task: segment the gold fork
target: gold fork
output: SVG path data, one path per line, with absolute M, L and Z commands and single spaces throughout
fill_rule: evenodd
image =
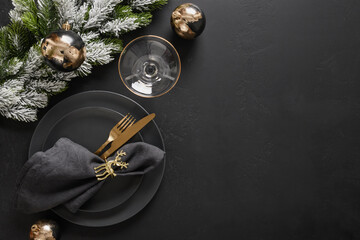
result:
M 99 155 L 104 148 L 110 143 L 116 139 L 119 135 L 129 127 L 132 126 L 135 121 L 134 117 L 132 117 L 129 113 L 121 119 L 111 130 L 109 134 L 108 138 L 104 144 L 94 153 L 98 155 Z

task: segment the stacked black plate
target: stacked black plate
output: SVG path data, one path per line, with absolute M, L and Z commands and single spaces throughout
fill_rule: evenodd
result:
M 122 117 L 129 113 L 138 120 L 149 114 L 144 108 L 134 101 L 122 95 L 110 92 L 102 91 L 91 91 L 74 95 L 62 101 L 55 106 L 42 118 L 37 127 L 32 138 L 29 151 L 29 157 L 38 151 L 44 151 L 51 147 L 60 137 L 66 137 L 94 152 L 107 138 L 110 130 Z M 72 213 L 62 206 L 53 209 L 54 212 L 63 218 L 78 225 L 98 227 L 112 225 L 123 221 L 131 217 L 143 209 L 150 201 L 155 194 L 160 185 L 165 167 L 165 160 L 163 163 L 154 170 L 143 176 L 137 176 L 117 177 L 106 180 L 103 188 L 76 213 Z M 153 120 L 129 141 L 143 141 L 165 150 L 163 139 L 156 124 Z

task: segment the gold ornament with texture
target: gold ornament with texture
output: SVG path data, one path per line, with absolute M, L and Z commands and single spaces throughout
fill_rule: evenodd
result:
M 85 44 L 81 38 L 78 34 L 70 30 L 70 24 L 66 23 L 62 25 L 62 29 L 51 33 L 42 41 L 41 48 L 42 54 L 46 63 L 51 67 L 56 70 L 65 72 L 69 72 L 74 70 L 81 66 L 84 61 L 86 57 L 86 49 Z
M 182 38 L 187 39 L 193 39 L 200 35 L 203 31 L 205 27 L 206 23 L 206 19 L 203 11 L 199 7 L 194 4 L 190 3 L 186 3 L 179 6 L 172 12 L 171 19 L 171 25 L 176 34 Z
M 54 221 L 48 220 L 40 220 L 31 226 L 29 239 L 32 240 L 54 240 L 58 239 L 59 240 L 59 229 L 58 225 Z

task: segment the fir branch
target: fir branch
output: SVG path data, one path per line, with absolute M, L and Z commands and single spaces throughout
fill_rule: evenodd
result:
M 73 30 L 76 31 L 81 31 L 84 25 L 88 18 L 87 16 L 88 16 L 90 8 L 90 4 L 89 6 L 88 3 L 85 3 L 81 6 L 80 6 L 78 11 L 73 18 L 74 19 Z
M 106 64 L 110 62 L 115 59 L 110 55 L 115 51 L 118 51 L 119 47 L 118 45 L 110 43 L 108 44 L 101 40 L 98 40 L 88 43 L 87 59 L 90 64 L 95 65 L 102 65 Z
M 85 2 L 81 5 L 79 6 L 78 4 L 79 0 L 54 0 L 55 5 L 57 9 L 59 16 L 59 26 L 60 28 L 63 22 L 64 24 L 67 20 L 72 26 L 72 30 L 79 32 L 80 32 L 85 22 L 86 16 L 90 10 L 89 5 L 89 4 Z
M 8 46 L 10 53 L 10 57 L 17 57 L 21 58 L 25 56 L 31 46 L 36 42 L 34 37 L 32 33 L 20 22 L 16 21 L 18 22 L 11 22 L 7 29 L 8 39 Z
M 94 65 L 101 65 L 106 64 L 114 60 L 113 54 L 121 52 L 122 48 L 122 41 L 116 37 L 127 32 L 149 24 L 152 17 L 150 11 L 158 8 L 165 4 L 167 0 L 126 0 L 124 4 L 121 0 L 12 0 L 14 7 L 9 13 L 11 22 L 8 26 L 0 28 L 0 114 L 6 117 L 27 122 L 36 120 L 37 110 L 46 106 L 49 96 L 65 90 L 68 82 L 75 77 L 89 75 Z M 60 27 L 67 20 L 72 26 L 72 30 L 79 33 L 86 45 L 87 57 L 83 64 L 76 70 L 71 72 L 58 72 L 52 69 L 44 63 L 40 48 L 41 40 L 54 30 Z
M 137 18 L 133 17 L 125 17 L 127 18 L 120 19 L 116 19 L 106 23 L 100 31 L 102 33 L 111 33 L 115 35 L 117 37 L 119 37 L 120 34 L 133 30 L 137 29 L 139 26 L 138 22 L 137 24 L 136 22 Z
M 37 14 L 38 20 L 38 30 L 40 34 L 41 38 L 46 36 L 51 32 L 57 29 L 58 27 L 58 14 L 57 9 L 53 0 L 38 0 L 38 10 Z
M 12 3 L 14 7 L 14 10 L 19 11 L 21 13 L 27 12 L 28 11 L 32 11 L 36 5 L 34 1 L 32 0 L 13 0 Z
M 89 12 L 89 16 L 87 22 L 84 26 L 84 29 L 98 28 L 101 26 L 102 22 L 106 20 L 114 10 L 115 6 L 122 2 L 122 0 L 92 0 L 91 8 Z
M 60 72 L 52 69 L 48 66 L 47 66 L 43 68 L 46 72 L 44 79 L 45 78 L 51 81 L 60 81 L 58 80 L 65 81 L 71 81 L 71 79 L 76 77 L 77 75 L 73 72 Z
M 91 7 L 91 5 L 87 5 L 87 8 L 85 14 L 84 20 L 87 21 L 89 20 L 89 16 Z
M 23 90 L 24 82 L 24 80 L 20 79 L 12 79 L 7 81 L 3 84 L 1 89 L 7 89 L 9 91 L 13 92 L 15 94 Z M 17 102 L 16 100 L 15 102 Z
M 67 87 L 67 82 L 59 80 L 50 81 L 46 80 L 33 80 L 29 82 L 29 84 L 25 87 L 30 91 L 45 92 L 49 94 L 57 93 L 60 92 L 64 91 Z
M 133 14 L 132 9 L 131 7 L 127 5 L 122 5 L 120 4 L 116 6 L 114 10 L 114 18 L 117 19 L 124 18 L 128 16 L 128 14 Z
M 140 11 L 152 11 L 160 8 L 168 2 L 167 0 L 128 0 L 129 5 L 134 9 Z
M 13 21 L 21 21 L 21 19 L 22 13 L 18 11 L 17 11 L 14 9 L 12 9 L 11 11 L 10 9 L 9 16 L 12 22 Z
M 13 76 L 17 74 L 23 66 L 24 63 L 16 57 L 15 57 L 9 61 L 8 62 L 8 68 L 6 70 L 8 74 L 8 76 Z
M 149 25 L 151 23 L 152 19 L 152 14 L 149 12 L 144 12 L 142 13 L 135 14 L 137 15 L 137 17 L 136 23 L 140 24 L 139 25 L 139 27 L 143 27 Z
M 0 28 L 0 61 L 4 60 L 9 58 L 10 53 L 8 45 L 9 45 L 9 41 L 8 36 L 9 38 L 8 32 L 8 28 L 7 26 Z
M 37 109 L 31 108 L 21 105 L 14 105 L 4 108 L 0 108 L 0 114 L 8 118 L 14 119 L 19 121 L 28 122 L 33 122 L 37 120 Z
M 148 25 L 151 21 L 152 15 L 149 13 L 138 13 L 126 12 L 128 13 L 126 17 L 123 17 L 107 22 L 100 30 L 101 33 L 110 33 L 118 37 L 122 34 L 139 28 Z M 117 15 L 121 16 L 121 13 Z
M 47 94 L 43 93 L 41 93 L 32 90 L 32 91 L 21 92 L 19 95 L 20 95 L 20 104 L 27 107 L 38 108 L 43 108 L 47 106 L 48 100 Z
M 60 23 L 64 23 L 68 20 L 69 24 L 73 24 L 74 22 L 74 16 L 78 15 L 77 14 L 78 8 L 77 3 L 79 2 L 76 0 L 54 0 L 54 2 L 58 12 Z
M 84 77 L 90 74 L 92 69 L 93 68 L 91 64 L 90 64 L 88 59 L 86 59 L 78 69 L 74 71 L 76 75 L 80 77 Z
M 18 76 L 18 79 L 24 80 L 29 80 L 33 78 L 37 79 L 41 77 L 40 72 L 40 68 L 43 64 L 42 58 L 43 58 L 40 51 L 40 42 L 31 47 L 26 57 L 25 58 L 23 66 L 22 74 Z
M 100 34 L 96 32 L 91 32 L 93 31 L 85 33 L 80 34 L 80 36 L 84 42 L 86 44 L 91 41 L 99 38 Z
M 20 98 L 18 95 L 18 93 L 22 90 L 23 82 L 24 81 L 13 80 L 11 80 L 6 82 L 1 86 L 0 91 L 0 109 L 6 109 L 10 106 L 17 104 L 19 102 Z
M 108 45 L 108 44 L 112 44 L 114 46 L 113 51 L 114 51 L 113 54 L 116 53 L 120 53 L 123 49 L 123 41 L 121 39 L 117 38 L 107 38 L 103 39 L 104 43 Z
M 5 82 L 6 79 L 8 79 L 12 78 L 21 70 L 23 66 L 23 62 L 17 58 L 15 57 L 7 61 L 0 60 L 1 67 L 0 70 L 0 84 Z
M 38 26 L 37 9 L 35 5 L 35 9 L 26 12 L 22 14 L 21 19 L 26 28 L 31 32 L 37 37 L 40 38 L 41 34 L 40 29 L 39 31 Z
M 33 0 L 13 0 L 12 3 L 14 7 L 12 10 L 10 10 L 9 14 L 11 21 L 21 21 L 21 16 L 26 12 L 32 11 L 34 7 Z

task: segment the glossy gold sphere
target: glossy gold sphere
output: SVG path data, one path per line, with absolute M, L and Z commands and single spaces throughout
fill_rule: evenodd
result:
M 40 220 L 31 226 L 29 239 L 32 240 L 54 240 L 59 239 L 59 228 L 57 224 L 53 221 L 49 220 Z
M 193 39 L 200 35 L 203 31 L 205 27 L 206 23 L 206 19 L 203 11 L 199 7 L 194 4 L 190 3 L 186 3 L 179 6 L 172 12 L 171 19 L 171 24 L 172 28 L 176 33 L 176 34 L 185 39 Z
M 74 32 L 70 30 L 66 30 L 62 29 L 54 32 L 47 36 L 42 42 L 41 47 L 42 54 L 46 63 L 55 70 L 67 72 L 72 71 L 78 68 L 84 61 L 86 57 L 86 51 L 85 44 L 82 40 L 80 36 Z

